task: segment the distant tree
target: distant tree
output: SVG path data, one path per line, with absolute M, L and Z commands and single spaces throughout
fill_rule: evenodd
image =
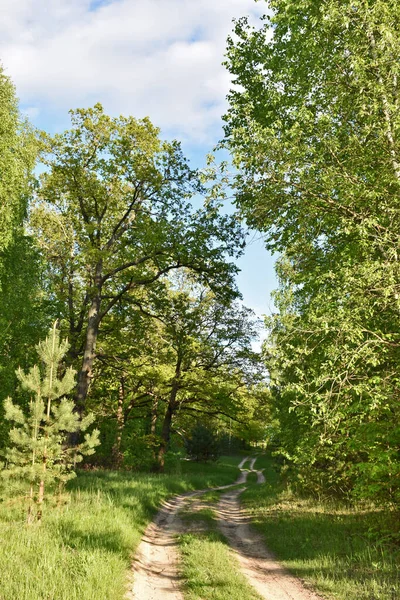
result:
M 10 431 L 10 447 L 5 453 L 6 463 L 2 473 L 3 477 L 20 479 L 29 485 L 29 499 L 28 520 L 32 521 L 36 517 L 39 521 L 42 516 L 42 507 L 45 496 L 45 489 L 56 481 L 60 485 L 75 476 L 74 468 L 76 463 L 82 460 L 83 456 L 92 454 L 99 442 L 97 430 L 85 435 L 85 439 L 78 447 L 70 448 L 67 443 L 69 434 L 79 431 L 84 432 L 93 421 L 93 414 L 82 418 L 74 411 L 74 402 L 64 397 L 70 394 L 75 385 L 75 373 L 72 368 L 68 368 L 63 376 L 59 377 L 62 361 L 68 349 L 68 342 L 59 340 L 59 333 L 55 324 L 46 339 L 36 347 L 44 368 L 43 373 L 40 366 L 33 366 L 27 374 L 20 369 L 17 374 L 22 387 L 32 395 L 27 414 L 8 397 L 5 401 L 5 417 L 16 425 Z M 36 505 L 36 515 L 33 509 Z
M 184 279 L 167 289 L 167 293 L 155 295 L 147 305 L 136 301 L 140 311 L 158 322 L 159 350 L 153 359 L 153 367 L 146 371 L 153 381 L 153 393 L 158 399 L 157 413 L 161 419 L 160 440 L 157 460 L 160 471 L 164 466 L 164 460 L 175 421 L 185 414 L 193 418 L 218 416 L 228 419 L 238 420 L 247 409 L 247 392 L 262 378 L 259 357 L 251 348 L 251 343 L 257 336 L 257 322 L 252 311 L 235 302 L 223 302 L 208 289 Z
M 195 276 L 188 271 L 177 273 L 150 289 L 126 298 L 107 319 L 97 351 L 96 375 L 88 405 L 99 417 L 106 437 L 113 436 L 114 465 L 122 464 L 124 453 L 127 457 L 135 451 L 131 446 L 140 436 L 148 448 L 148 462 L 152 459 L 161 471 L 172 434 L 185 440 L 196 419 L 214 420 L 216 430 L 222 431 L 225 423 L 230 423 L 232 433 L 246 438 L 250 428 L 254 432 L 253 422 L 263 413 L 260 407 L 263 402 L 257 385 L 263 376 L 259 354 L 252 351 L 251 343 L 257 336 L 258 323 L 251 311 L 237 303 L 225 302 L 205 286 L 198 284 Z
M 188 456 L 199 462 L 216 461 L 219 457 L 221 453 L 218 439 L 216 435 L 212 430 L 201 423 L 197 423 L 193 428 L 186 443 L 186 449 Z

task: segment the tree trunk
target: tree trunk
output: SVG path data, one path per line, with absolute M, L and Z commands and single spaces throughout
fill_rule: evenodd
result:
M 150 435 L 155 436 L 156 434 L 156 428 L 158 413 L 158 398 L 156 395 L 153 400 L 151 414 Z
M 158 452 L 157 461 L 158 472 L 163 472 L 165 467 L 165 455 L 169 445 L 171 429 L 172 419 L 174 413 L 174 409 L 173 405 L 169 401 L 163 423 L 161 435 L 161 441 Z
M 98 318 L 100 306 L 100 297 L 96 296 L 92 301 L 89 311 L 88 326 L 87 328 L 82 367 L 78 374 L 78 381 L 75 401 L 78 412 L 82 413 L 84 409 L 90 383 L 92 376 L 92 372 L 99 326 Z
M 122 374 L 120 380 L 118 397 L 117 418 L 117 431 L 115 443 L 112 450 L 113 460 L 113 465 L 115 469 L 119 469 L 122 463 L 121 444 L 122 436 L 124 425 L 124 419 L 123 408 L 125 397 L 125 378 Z
M 165 455 L 169 444 L 171 431 L 172 419 L 177 405 L 176 400 L 179 389 L 179 383 L 182 359 L 178 356 L 174 378 L 172 384 L 169 400 L 163 423 L 161 435 L 161 442 L 159 447 L 157 461 L 158 471 L 163 473 L 165 465 Z
M 94 282 L 96 289 L 96 294 L 92 297 L 89 309 L 83 358 L 82 367 L 78 374 L 78 381 L 75 399 L 76 409 L 80 414 L 84 412 L 85 404 L 92 376 L 92 372 L 95 355 L 96 345 L 100 322 L 100 313 L 102 282 L 102 260 L 96 266 Z

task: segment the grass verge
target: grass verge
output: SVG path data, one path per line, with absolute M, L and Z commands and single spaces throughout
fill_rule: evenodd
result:
M 144 530 L 163 499 L 174 494 L 234 482 L 239 472 L 231 458 L 226 461 L 222 458 L 217 464 L 200 464 L 183 461 L 175 473 L 163 475 L 150 475 L 108 472 L 96 472 L 82 473 L 70 484 L 68 502 L 62 507 L 46 511 L 42 525 L 26 526 L 25 516 L 19 504 L 5 496 L 0 504 L 0 600 L 121 600 L 126 590 L 126 577 L 132 557 Z
M 208 506 L 194 512 L 187 511 L 182 514 L 185 524 L 189 531 L 179 537 L 179 542 L 182 560 L 181 564 L 182 574 L 185 582 L 184 587 L 185 600 L 203 600 L 208 597 L 217 600 L 260 600 L 260 597 L 248 583 L 244 576 L 240 572 L 236 559 L 230 552 L 224 537 L 216 531 L 216 524 L 213 511 Z M 190 533 L 190 528 L 194 529 Z
M 271 459 L 266 456 L 256 462 L 256 468 L 265 467 L 266 484 L 259 486 L 250 486 L 241 497 L 242 504 L 250 511 L 255 525 L 264 535 L 268 546 L 291 571 L 312 585 L 325 596 L 337 600 L 398 600 L 400 596 L 400 578 L 398 568 L 399 550 L 377 537 L 376 532 L 388 529 L 391 515 L 373 508 L 349 507 L 336 502 L 321 502 L 311 498 L 298 497 L 280 484 Z

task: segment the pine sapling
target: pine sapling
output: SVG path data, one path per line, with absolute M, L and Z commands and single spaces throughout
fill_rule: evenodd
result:
M 3 476 L 21 480 L 29 485 L 29 497 L 28 522 L 41 519 L 45 490 L 57 483 L 61 488 L 64 483 L 75 476 L 74 465 L 82 460 L 84 455 L 93 454 L 99 442 L 99 430 L 86 433 L 82 443 L 72 448 L 68 446 L 68 439 L 72 433 L 83 432 L 93 423 L 94 417 L 90 414 L 82 418 L 74 410 L 74 402 L 65 398 L 75 388 L 75 371 L 71 368 L 67 368 L 63 376 L 59 377 L 62 361 L 69 347 L 66 340 L 61 341 L 55 322 L 46 339 L 38 344 L 37 349 L 43 368 L 36 365 L 25 374 L 20 368 L 16 373 L 22 388 L 32 394 L 27 414 L 8 397 L 5 401 L 5 418 L 13 422 L 15 426 L 10 431 L 10 447 L 6 452 L 6 464 L 2 472 Z

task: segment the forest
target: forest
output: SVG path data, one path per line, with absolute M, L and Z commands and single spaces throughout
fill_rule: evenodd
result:
M 55 133 L 39 130 L 21 113 L 16 89 L 4 64 L 0 71 L 0 528 L 5 541 L 0 551 L 0 600 L 148 599 L 144 591 L 126 597 L 127 573 L 143 533 L 162 502 L 174 495 L 232 484 L 244 459 L 255 458 L 248 468 L 248 484 L 240 501 L 278 559 L 295 575 L 326 599 L 394 600 L 400 597 L 398 572 L 400 488 L 400 295 L 400 62 L 400 6 L 393 0 L 269 0 L 256 26 L 247 16 L 235 20 L 223 63 L 232 81 L 223 122 L 224 135 L 204 168 L 192 168 L 178 140 L 171 140 L 147 117 L 107 115 L 101 104 L 70 110 L 70 128 Z M 223 493 L 208 491 L 201 506 L 185 505 L 181 519 L 194 522 L 179 539 L 185 583 L 184 596 L 156 596 L 162 598 L 254 600 L 263 597 L 235 579 L 237 569 L 225 546 L 234 544 L 226 533 L 214 530 Z M 279 286 L 273 295 L 274 310 L 262 321 L 244 303 L 236 282 L 238 260 L 245 251 L 250 229 L 258 233 L 275 257 Z M 207 555 L 211 565 L 206 575 L 195 565 Z M 223 586 L 215 579 L 228 565 Z M 23 573 L 20 578 L 10 571 L 10 561 Z M 196 532 L 196 513 L 206 531 Z M 203 576 L 211 587 L 208 593 L 199 583 Z M 229 154 L 229 161 L 218 161 L 219 154 Z

